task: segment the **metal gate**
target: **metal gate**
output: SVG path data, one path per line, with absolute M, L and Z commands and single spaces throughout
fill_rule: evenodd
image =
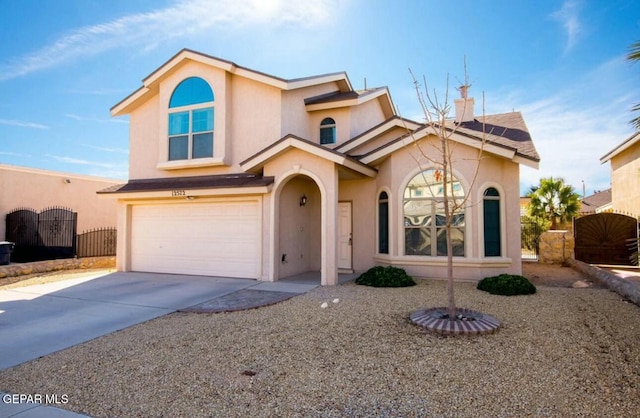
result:
M 25 262 L 65 258 L 73 258 L 76 253 L 77 214 L 70 209 L 59 207 L 51 207 L 39 213 L 31 209 L 24 208 L 15 210 L 6 216 L 6 239 L 15 243 L 15 248 L 10 259 L 15 262 Z
M 540 235 L 542 232 L 539 223 L 532 219 L 528 218 L 521 218 L 521 256 L 523 260 L 538 260 L 539 240 Z
M 586 263 L 595 264 L 629 265 L 632 251 L 628 245 L 629 240 L 637 240 L 638 228 L 638 222 L 634 217 L 612 213 L 599 213 L 578 218 L 574 221 L 575 241 L 575 258 Z

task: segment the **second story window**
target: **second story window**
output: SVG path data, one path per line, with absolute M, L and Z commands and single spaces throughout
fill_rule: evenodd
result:
M 330 118 L 326 118 L 321 121 L 320 127 L 320 144 L 332 144 L 336 143 L 336 125 L 334 119 Z
M 168 134 L 169 144 L 168 157 L 169 161 L 213 157 L 214 125 L 214 95 L 212 89 L 206 81 L 197 77 L 191 77 L 184 80 L 175 88 L 169 103 Z

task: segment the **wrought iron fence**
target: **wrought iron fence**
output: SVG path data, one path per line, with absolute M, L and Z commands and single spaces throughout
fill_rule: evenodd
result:
M 533 219 L 525 218 L 521 218 L 521 256 L 523 260 L 538 260 L 539 242 L 539 237 L 542 232 L 539 223 Z
M 84 232 L 78 235 L 77 254 L 78 257 L 88 257 L 111 256 L 116 256 L 117 233 L 117 229 L 113 227 L 109 228 L 99 228 L 87 231 Z
M 13 261 L 20 262 L 38 261 L 50 259 L 71 258 L 76 255 L 77 214 L 70 209 L 61 207 L 50 207 L 39 213 L 33 209 L 23 208 L 16 209 L 6 216 L 6 239 L 16 244 L 11 257 Z

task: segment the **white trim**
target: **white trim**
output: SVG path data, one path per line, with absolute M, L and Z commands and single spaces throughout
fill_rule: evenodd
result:
M 342 91 L 354 91 L 345 72 L 334 73 L 291 80 L 285 80 L 239 66 L 232 62 L 221 60 L 214 57 L 198 53 L 194 51 L 184 49 L 141 81 L 144 85 L 132 94 L 114 106 L 111 110 L 111 116 L 118 116 L 124 114 L 130 106 L 153 90 L 158 83 L 175 67 L 179 65 L 184 61 L 189 60 L 220 69 L 232 74 L 284 90 L 291 90 L 333 82 L 337 83 Z
M 155 167 L 161 170 L 173 170 L 189 168 L 193 168 L 206 167 L 228 165 L 223 157 L 209 157 L 207 158 L 193 158 L 182 160 L 175 160 L 158 162 L 157 166 Z M 168 154 L 168 148 L 167 151 Z
M 266 194 L 270 192 L 272 186 L 257 186 L 253 187 L 239 187 L 219 188 L 183 190 L 186 195 L 177 196 L 173 196 L 174 190 L 128 192 L 104 193 L 102 195 L 114 198 L 124 202 L 134 202 L 142 200 L 163 199 L 168 199 L 167 202 L 174 202 L 195 198 L 199 200 L 209 197 L 226 196 L 234 196 L 257 195 Z M 176 190 L 181 190 L 178 186 Z
M 517 155 L 515 150 L 506 148 L 485 142 L 483 148 L 481 142 L 477 139 L 473 139 L 457 133 L 453 133 L 449 138 L 453 141 L 477 149 L 483 149 L 483 151 L 512 161 L 516 163 L 538 169 L 540 163 Z M 374 165 L 385 157 L 398 150 L 416 143 L 428 136 L 435 136 L 435 134 L 427 129 L 424 129 L 410 134 L 391 145 L 382 148 L 360 159 L 364 164 Z
M 640 141 L 640 131 L 636 132 L 602 157 L 600 159 L 601 164 L 605 163 L 624 151 Z
M 434 257 L 418 256 L 389 256 L 385 255 L 382 257 L 374 255 L 373 260 L 377 262 L 397 265 L 436 267 L 447 267 L 447 256 Z M 482 268 L 497 267 L 502 268 L 511 266 L 513 261 L 511 258 L 505 257 L 478 258 L 464 257 L 453 257 L 453 267 Z
M 307 111 L 311 112 L 314 111 L 324 110 L 335 109 L 346 107 L 358 106 L 369 101 L 385 95 L 389 96 L 387 89 L 380 89 L 379 91 L 368 93 L 362 94 L 355 98 L 344 100 L 329 101 L 321 103 L 309 104 L 305 105 Z
M 351 142 L 343 144 L 335 148 L 337 151 L 346 153 L 360 146 L 394 128 L 399 128 L 406 129 L 408 134 L 410 131 L 409 125 L 415 125 L 410 128 L 413 129 L 419 129 L 420 124 L 411 121 L 403 120 L 394 118 L 382 124 L 368 132 L 367 132 L 357 139 Z
M 244 162 L 240 165 L 243 171 L 250 172 L 263 165 L 283 152 L 290 148 L 296 148 L 325 159 L 348 168 L 359 173 L 369 177 L 376 177 L 378 171 L 363 164 L 360 164 L 346 157 L 329 150 L 308 142 L 294 137 L 287 137 L 274 146 Z

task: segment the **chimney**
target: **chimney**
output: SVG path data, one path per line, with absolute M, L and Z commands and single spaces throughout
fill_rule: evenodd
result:
M 456 110 L 455 121 L 457 123 L 473 121 L 474 119 L 474 98 L 467 98 L 468 89 L 471 86 L 467 85 L 463 85 L 458 88 L 461 94 L 461 98 L 454 101 Z

